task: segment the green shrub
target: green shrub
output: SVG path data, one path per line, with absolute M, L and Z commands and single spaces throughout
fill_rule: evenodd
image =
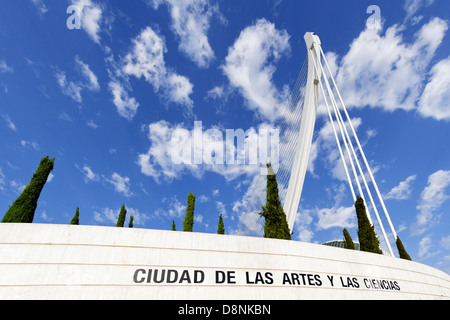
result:
M 218 229 L 217 233 L 220 235 L 225 235 L 225 230 L 223 220 L 222 214 L 220 214 L 219 218 Z
M 375 253 L 382 254 L 382 251 L 379 246 L 379 241 L 377 237 L 375 232 L 374 227 L 370 222 L 366 213 L 366 208 L 364 202 L 362 198 L 358 196 L 356 201 L 355 206 L 358 222 L 358 236 L 360 244 L 360 250 L 362 251 Z
M 411 257 L 409 255 L 406 251 L 404 247 L 402 242 L 399 237 L 397 237 L 396 242 L 396 243 L 400 258 L 403 259 L 412 261 Z
M 79 225 L 79 207 L 77 207 L 76 210 L 75 216 L 73 218 L 70 223 L 72 225 Z
M 195 195 L 191 193 L 189 193 L 188 198 L 188 202 L 186 211 L 186 215 L 183 224 L 183 232 L 193 232 L 194 217 L 195 203 Z
M 345 229 L 343 230 L 344 238 L 344 247 L 345 249 L 356 250 L 355 245 L 347 229 Z
M 121 209 L 116 226 L 117 227 L 123 227 L 125 222 L 126 216 L 127 211 L 125 205 L 122 205 Z
M 288 225 L 285 213 L 279 199 L 278 186 L 275 173 L 272 168 L 271 164 L 267 164 L 268 171 L 267 180 L 267 186 L 266 205 L 262 207 L 263 211 L 260 215 L 265 218 L 264 233 L 264 237 L 267 238 L 280 239 L 291 240 L 291 234 Z
M 47 156 L 41 160 L 39 166 L 31 179 L 30 183 L 28 185 L 23 191 L 21 195 L 15 200 L 5 214 L 1 222 L 4 223 L 32 223 L 40 194 L 46 182 L 51 171 L 53 171 L 55 159 L 51 159 Z

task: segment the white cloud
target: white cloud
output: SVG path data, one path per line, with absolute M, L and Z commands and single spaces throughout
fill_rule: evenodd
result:
M 201 195 L 197 197 L 196 200 L 199 203 L 205 203 L 209 201 L 209 198 L 205 195 Z
M 391 112 L 397 109 L 414 110 L 423 88 L 422 80 L 426 75 L 428 67 L 443 39 L 448 28 L 448 23 L 442 19 L 434 18 L 424 25 L 415 35 L 411 43 L 405 42 L 402 35 L 403 26 L 395 25 L 387 29 L 385 33 L 371 29 L 366 29 L 353 41 L 347 54 L 341 59 L 337 76 L 337 82 L 346 103 L 348 107 L 379 107 Z
M 193 130 L 188 130 L 182 125 L 172 125 L 165 121 L 160 121 L 149 125 L 149 138 L 151 145 L 147 153 L 140 154 L 137 161 L 143 174 L 153 178 L 159 183 L 162 177 L 167 180 L 177 179 L 181 178 L 183 174 L 191 174 L 199 179 L 206 171 L 216 173 L 222 176 L 229 181 L 243 175 L 251 176 L 259 172 L 260 168 L 259 164 L 250 164 L 249 160 L 242 164 L 227 164 L 225 159 L 224 144 L 228 150 L 236 151 L 235 146 L 227 145 L 226 135 L 215 128 L 207 130 L 203 127 L 202 134 L 202 141 L 193 139 Z M 250 134 L 255 132 L 255 128 L 250 128 L 245 134 L 244 148 L 247 148 L 251 141 Z M 214 157 L 210 155 L 209 151 L 217 151 Z M 200 159 L 200 163 L 194 161 L 195 155 Z
M 120 211 L 116 211 L 112 209 L 106 208 L 105 208 L 101 210 L 101 212 L 94 211 L 94 219 L 96 222 L 105 223 L 103 222 L 117 223 L 118 218 Z
M 49 183 L 53 180 L 55 176 L 54 175 L 54 174 L 50 172 L 46 182 Z
M 203 217 L 204 219 L 203 215 L 199 214 L 196 214 L 194 217 L 194 221 L 201 224 L 202 222 L 203 224 Z
M 434 0 L 406 0 L 404 4 L 404 8 L 407 14 L 406 21 L 410 18 L 423 7 L 427 7 L 434 3 Z
M 46 211 L 42 211 L 40 215 L 41 219 L 42 219 L 47 222 L 50 222 L 55 219 L 53 218 L 48 216 L 47 212 Z
M 81 93 L 82 89 L 81 85 L 71 81 L 67 81 L 65 72 L 59 70 L 59 71 L 56 72 L 55 76 L 60 87 L 64 95 L 66 95 L 73 99 L 75 101 L 79 103 L 83 102 L 82 101 Z
M 206 97 L 206 98 L 215 100 L 219 100 L 226 99 L 227 94 L 224 88 L 224 86 L 215 86 L 215 87 L 208 91 Z
M 223 218 L 226 218 L 227 217 L 227 213 L 225 204 L 223 202 L 217 201 L 216 202 L 216 207 L 218 211 L 218 214 L 223 216 Z
M 89 120 L 88 120 L 86 124 L 87 124 L 87 126 L 93 129 L 97 129 L 98 127 L 98 125 L 91 119 Z
M 147 153 L 139 155 L 138 163 L 141 168 L 141 171 L 144 175 L 153 177 L 157 181 L 159 182 L 160 177 L 164 177 L 172 179 L 180 176 L 180 172 L 184 170 L 184 166 L 178 166 L 174 165 L 171 159 L 171 150 L 173 146 L 170 144 L 173 131 L 177 129 L 173 127 L 165 121 L 161 121 L 149 125 L 149 139 L 151 142 L 151 147 Z
M 331 191 L 334 195 L 333 204 L 332 208 L 322 208 L 316 207 L 312 209 L 307 209 L 303 208 L 297 215 L 296 220 L 300 219 L 301 220 L 306 219 L 306 221 L 302 221 L 303 229 L 308 230 L 308 225 L 312 223 L 313 217 L 317 217 L 318 221 L 314 224 L 317 230 L 327 230 L 331 228 L 352 228 L 356 226 L 356 214 L 353 204 L 349 207 L 345 207 L 341 205 L 345 196 L 347 193 L 347 187 L 345 183 L 340 184 L 332 187 Z M 306 212 L 306 217 L 303 217 L 304 212 Z
M 126 208 L 127 210 L 127 216 L 129 217 L 133 216 L 134 217 L 133 224 L 139 226 L 144 226 L 146 221 L 150 219 L 150 217 L 146 214 L 141 212 L 137 209 L 131 208 Z
M 230 234 L 242 235 L 261 236 L 263 235 L 264 219 L 257 213 L 262 211 L 261 207 L 266 201 L 266 176 L 255 175 L 251 179 L 248 187 L 242 198 L 234 202 L 232 210 L 234 214 L 238 216 L 239 222 L 237 230 L 231 230 Z
M 300 209 L 296 216 L 294 227 L 294 232 L 293 236 L 295 236 L 299 241 L 304 242 L 311 242 L 314 236 L 314 232 L 312 231 L 310 226 L 314 220 L 314 210 L 306 210 Z
M 0 83 L 0 88 L 2 88 L 4 93 L 7 94 L 8 92 L 8 86 L 5 84 L 1 82 Z
M 169 73 L 166 79 L 165 85 L 163 85 L 164 93 L 165 91 L 165 96 L 168 100 L 187 107 L 190 111 L 193 106 L 193 102 L 189 97 L 193 91 L 193 85 L 187 77 L 173 73 Z
M 424 237 L 419 243 L 419 248 L 418 257 L 421 258 L 425 258 L 429 257 L 430 253 L 430 249 L 432 246 L 432 239 L 429 237 Z
M 75 57 L 75 61 L 80 71 L 85 78 L 89 82 L 84 86 L 87 88 L 92 91 L 97 91 L 100 89 L 100 85 L 99 85 L 97 76 L 90 70 L 89 66 L 82 61 L 80 59 L 78 55 Z
M 9 128 L 14 131 L 17 131 L 17 129 L 15 125 L 12 121 L 9 115 L 7 114 L 0 114 L 0 115 L 7 123 Z
M 225 19 L 219 14 L 218 5 L 211 6 L 208 0 L 149 0 L 148 3 L 153 3 L 153 7 L 157 9 L 161 3 L 166 3 L 170 12 L 172 23 L 171 27 L 179 42 L 179 50 L 185 54 L 190 59 L 202 68 L 207 68 L 214 57 L 214 53 L 209 42 L 207 34 L 210 27 L 210 23 L 211 19 L 214 15 L 218 15 L 220 19 Z
M 385 200 L 389 199 L 402 200 L 406 200 L 410 198 L 412 190 L 412 185 L 418 176 L 414 175 L 409 177 L 404 181 L 400 182 L 400 184 L 392 189 L 384 198 Z
M 120 213 L 121 208 L 116 209 L 104 208 L 99 212 L 94 210 L 94 221 L 101 223 L 110 223 L 114 225 L 116 224 Z M 146 221 L 150 219 L 148 215 L 139 211 L 138 209 L 130 208 L 126 207 L 127 212 L 126 215 L 126 221 L 123 227 L 127 227 L 131 216 L 135 217 L 134 218 L 133 223 L 134 226 L 138 225 L 139 226 L 144 226 Z
M 450 236 L 445 236 L 447 237 L 443 237 L 440 241 L 440 245 L 445 249 L 450 250 Z
M 432 239 L 428 237 L 426 237 L 422 239 L 419 244 L 419 250 L 418 254 L 419 258 L 422 258 L 427 255 L 432 245 Z
M 82 103 L 82 98 L 81 93 L 84 88 L 91 91 L 99 91 L 100 87 L 97 76 L 92 72 L 88 65 L 83 62 L 77 55 L 75 61 L 77 71 L 81 74 L 85 81 L 71 81 L 67 80 L 66 73 L 62 71 L 57 68 L 55 76 L 63 94 L 68 96 L 78 103 Z
M 248 103 L 249 108 L 265 118 L 273 121 L 279 116 L 282 111 L 288 97 L 288 90 L 287 86 L 280 92 L 275 86 L 272 79 L 276 69 L 274 64 L 282 57 L 290 53 L 289 36 L 286 30 L 281 31 L 276 29 L 274 24 L 264 19 L 259 19 L 254 26 L 248 27 L 241 32 L 239 37 L 235 42 L 233 46 L 229 48 L 225 63 L 222 67 L 224 73 L 228 78 L 231 85 L 239 90 Z
M 132 41 L 133 45 L 130 51 L 124 59 L 123 72 L 129 75 L 133 75 L 138 78 L 143 77 L 154 86 L 157 91 L 161 85 L 162 78 L 167 72 L 165 65 L 164 56 L 166 50 L 164 39 L 156 34 L 156 33 L 152 28 L 147 27 Z
M 100 44 L 100 38 L 99 34 L 100 30 L 100 25 L 102 17 L 102 9 L 100 5 L 96 4 L 90 0 L 72 0 L 72 5 L 77 5 L 80 9 L 81 26 L 95 43 Z
M 48 10 L 43 0 L 31 0 L 31 2 L 35 5 L 38 10 L 39 15 L 43 16 L 42 15 L 48 12 Z
M 431 70 L 431 78 L 426 86 L 419 103 L 419 113 L 426 117 L 431 117 L 437 120 L 450 120 L 450 57 L 437 63 Z
M 10 66 L 8 66 L 6 62 L 4 61 L 6 60 L 0 60 L 0 73 L 14 73 L 14 69 Z
M 413 234 L 422 234 L 437 222 L 440 216 L 435 212 L 440 209 L 444 202 L 450 198 L 450 195 L 446 192 L 450 184 L 450 171 L 440 170 L 429 176 L 427 187 L 423 191 L 417 208 L 419 212 L 416 223 L 413 227 Z
M 104 208 L 99 212 L 94 210 L 94 221 L 101 223 L 107 223 L 116 224 L 121 210 L 121 208 L 116 209 Z M 148 214 L 142 213 L 137 209 L 125 207 L 127 211 L 126 216 L 126 220 L 123 227 L 128 227 L 128 224 L 132 215 L 134 217 L 133 224 L 134 226 L 138 225 L 140 226 L 144 226 L 146 221 L 149 219 Z
M 0 191 L 3 190 L 4 190 L 6 183 L 6 177 L 3 172 L 1 168 L 0 169 Z
M 336 234 L 337 230 L 342 236 L 342 229 L 345 228 L 349 229 L 357 227 L 357 221 L 355 209 L 353 205 L 348 207 L 341 205 L 347 193 L 347 187 L 345 183 L 341 183 L 330 188 L 333 190 L 326 190 L 330 193 L 334 195 L 332 200 L 330 202 L 332 207 L 319 208 L 321 207 L 306 208 L 300 205 L 296 215 L 293 233 L 293 237 L 302 242 L 311 242 L 314 237 L 315 231 L 334 229 L 331 234 Z
M 137 112 L 139 105 L 135 98 L 130 98 L 127 91 L 126 91 L 121 83 L 117 81 L 111 81 L 109 84 L 109 88 L 113 96 L 113 102 L 116 107 L 119 114 L 123 117 L 129 120 L 133 119 Z
M 240 212 L 238 230 L 228 230 L 229 234 L 240 236 L 253 236 L 262 237 L 264 230 L 264 218 L 260 217 L 257 211 L 249 211 L 245 210 Z
M 317 137 L 314 141 L 312 147 L 308 167 L 309 172 L 314 175 L 315 163 L 319 157 L 324 160 L 324 162 L 327 166 L 328 171 L 332 177 L 341 181 L 347 181 L 347 178 L 342 160 L 337 146 L 333 128 L 331 123 L 328 120 L 319 131 Z M 362 123 L 361 118 L 354 118 L 350 120 L 356 132 L 361 125 Z M 337 125 L 336 126 L 337 132 L 344 156 L 347 160 L 347 153 L 341 138 L 341 134 Z M 346 128 L 348 132 L 351 132 L 350 125 L 346 122 Z M 350 171 L 349 162 L 347 162 Z M 350 172 L 350 173 L 352 177 L 352 172 Z
M 73 123 L 73 121 L 71 117 L 66 113 L 62 111 L 59 115 L 58 118 L 63 121 L 67 121 L 68 122 Z
M 130 177 L 123 177 L 119 174 L 115 172 L 111 175 L 111 178 L 106 177 L 105 175 L 101 175 L 94 173 L 92 169 L 89 166 L 85 165 L 81 168 L 77 165 L 74 166 L 84 175 L 84 179 L 85 183 L 94 182 L 101 182 L 102 184 L 107 183 L 111 184 L 116 192 L 123 194 L 127 198 L 134 196 L 134 193 L 130 189 Z
M 316 227 L 320 230 L 326 230 L 334 227 L 347 228 L 352 228 L 356 226 L 355 221 L 355 210 L 353 206 L 349 207 L 341 207 L 325 208 L 321 209 L 317 208 L 314 210 L 319 219 Z
M 12 180 L 11 182 L 10 180 L 10 186 L 13 191 L 18 194 L 21 194 L 26 187 L 26 185 L 20 183 L 15 181 L 16 180 Z
M 110 179 L 105 178 L 107 182 L 113 185 L 115 189 L 116 192 L 121 193 L 126 197 L 130 197 L 134 195 L 130 190 L 130 178 L 128 177 L 123 177 L 121 176 L 117 173 L 113 173 Z
M 77 167 L 79 166 L 76 166 L 85 176 L 84 180 L 86 184 L 87 183 L 90 181 L 99 181 L 99 176 L 93 172 L 91 168 L 86 165 L 81 169 Z
M 218 114 L 225 114 L 226 110 L 226 104 L 228 101 L 228 97 L 232 95 L 235 91 L 231 86 L 227 85 L 223 85 L 221 86 L 215 86 L 207 92 L 205 98 L 204 96 L 204 101 L 211 102 L 214 107 L 217 115 Z
M 169 208 L 165 209 L 160 208 L 156 210 L 155 215 L 158 216 L 174 218 L 179 218 L 183 217 L 186 213 L 186 205 L 182 204 L 176 197 L 177 196 L 174 196 L 170 199 L 164 198 L 163 201 L 164 203 L 168 203 L 168 207 Z
M 34 141 L 21 140 L 21 143 L 22 147 L 27 148 L 31 148 L 35 150 L 35 151 L 39 151 L 40 147 L 38 143 Z
M 121 72 L 125 75 L 140 78 L 142 77 L 153 86 L 155 92 L 163 91 L 160 93 L 167 101 L 176 103 L 186 107 L 188 113 L 192 113 L 193 102 L 189 97 L 193 91 L 193 85 L 188 78 L 177 74 L 165 66 L 164 54 L 167 50 L 165 44 L 164 38 L 159 36 L 152 28 L 148 27 L 139 34 L 137 38 L 133 39 L 133 45 L 129 52 L 122 61 L 123 65 Z

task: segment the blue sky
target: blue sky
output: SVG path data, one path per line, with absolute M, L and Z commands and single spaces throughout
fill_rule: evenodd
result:
M 216 233 L 219 214 L 223 214 L 227 234 L 262 235 L 261 222 L 248 212 L 263 204 L 255 191 L 260 184 L 258 166 L 175 163 L 170 156 L 173 146 L 171 139 L 173 132 L 193 132 L 195 121 L 201 121 L 203 131 L 211 129 L 224 133 L 227 129 L 242 130 L 247 134 L 275 127 L 278 115 L 284 109 L 306 56 L 303 34 L 310 30 L 318 34 L 375 175 L 395 227 L 413 260 L 450 271 L 450 84 L 450 3 L 445 0 L 357 1 L 229 0 L 136 0 L 132 2 L 92 0 L 1 0 L 0 5 L 0 211 L 4 213 L 28 183 L 41 158 L 47 155 L 56 158 L 55 168 L 41 195 L 34 222 L 64 224 L 70 221 L 79 205 L 81 225 L 114 226 L 122 203 L 135 218 L 135 228 L 170 229 L 174 218 L 178 230 L 182 228 L 188 192 L 197 195 L 194 231 Z M 325 113 L 320 105 L 310 162 L 293 236 L 294 240 L 318 243 L 341 238 L 345 226 L 356 240 L 356 219 L 350 194 Z M 380 29 L 366 28 L 368 6 L 374 4 L 380 8 Z M 69 29 L 66 22 L 71 16 L 66 10 L 72 4 L 81 9 L 80 29 Z

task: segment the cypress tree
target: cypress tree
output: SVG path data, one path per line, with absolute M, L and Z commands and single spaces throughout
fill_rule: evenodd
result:
M 176 226 L 174 221 L 173 219 L 172 226 L 172 231 L 176 231 Z
M 120 212 L 116 226 L 117 227 L 123 227 L 125 222 L 127 210 L 126 209 L 124 204 L 121 208 Z
M 379 246 L 379 241 L 377 237 L 375 232 L 374 227 L 370 222 L 367 216 L 364 201 L 359 195 L 356 201 L 355 206 L 358 222 L 358 236 L 360 244 L 360 250 L 362 251 L 375 253 L 382 254 L 382 252 Z
M 130 219 L 128 227 L 131 228 L 133 228 L 133 224 L 134 216 L 130 216 Z
M 218 228 L 218 232 L 216 232 L 220 235 L 225 235 L 225 230 L 223 220 L 222 214 L 220 214 L 219 219 Z
M 344 247 L 345 249 L 356 250 L 355 245 L 347 229 L 344 228 L 343 232 L 344 236 Z
M 195 199 L 195 195 L 191 193 L 189 193 L 188 198 L 188 202 L 186 211 L 186 215 L 183 224 L 183 232 L 192 232 L 193 230 L 194 219 Z
M 291 240 L 291 234 L 288 225 L 286 216 L 279 200 L 278 187 L 276 176 L 271 165 L 272 164 L 267 164 L 268 173 L 267 178 L 267 186 L 266 205 L 262 207 L 263 211 L 259 214 L 265 218 L 264 234 L 264 238 L 283 239 L 287 240 Z
M 12 204 L 5 214 L 1 222 L 4 223 L 32 223 L 40 194 L 46 182 L 51 171 L 53 171 L 55 159 L 51 159 L 47 156 L 41 160 L 39 166 L 33 175 L 30 182 L 19 197 Z
M 79 225 L 79 207 L 77 206 L 75 215 L 71 221 L 70 224 L 73 225 Z
M 397 237 L 396 242 L 396 243 L 398 250 L 400 258 L 403 259 L 407 260 L 412 261 L 411 257 L 409 255 L 406 251 L 404 247 L 402 242 L 399 237 Z

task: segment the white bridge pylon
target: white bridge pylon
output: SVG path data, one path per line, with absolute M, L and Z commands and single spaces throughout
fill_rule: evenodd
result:
M 307 48 L 308 69 L 307 80 L 300 130 L 286 196 L 284 200 L 284 209 L 289 227 L 292 232 L 300 201 L 311 149 L 319 99 L 319 92 L 321 93 L 328 112 L 329 119 L 333 128 L 335 138 L 344 167 L 348 183 L 355 202 L 357 198 L 357 194 L 363 198 L 365 202 L 368 219 L 373 224 L 365 194 L 369 197 L 371 208 L 374 212 L 391 256 L 394 254 L 379 214 L 374 198 L 368 184 L 366 176 L 368 176 L 376 193 L 379 204 L 383 210 L 390 227 L 393 236 L 397 240 L 397 235 L 372 172 L 342 98 L 321 46 L 321 42 L 318 36 L 308 31 L 304 37 Z M 346 118 L 347 125 L 342 116 L 341 108 Z M 358 150 L 364 166 L 357 155 Z M 351 136 L 356 144 L 357 148 L 354 147 Z M 363 193 L 363 185 L 365 190 Z

